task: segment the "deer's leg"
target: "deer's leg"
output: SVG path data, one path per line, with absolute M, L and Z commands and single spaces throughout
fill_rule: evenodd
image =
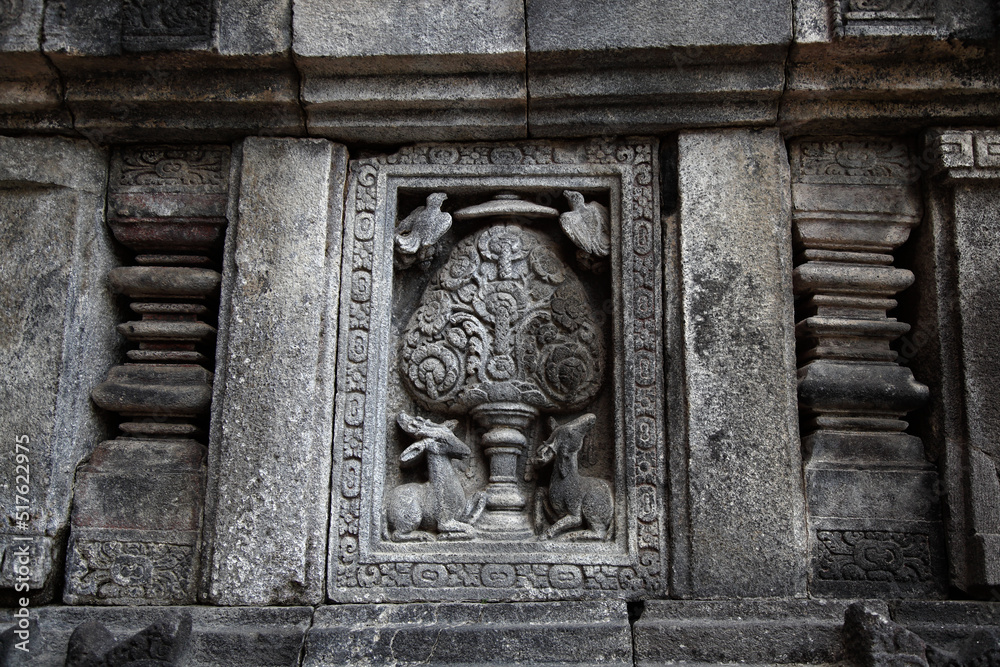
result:
M 465 509 L 459 519 L 461 521 L 470 524 L 474 524 L 486 507 L 487 499 L 486 495 L 481 491 L 473 494 L 467 503 Z
M 581 514 L 569 514 L 556 521 L 545 533 L 546 539 L 551 539 L 567 531 L 580 527 L 583 523 L 583 518 Z
M 476 533 L 475 529 L 472 525 L 456 520 L 450 520 L 437 524 L 441 539 L 448 540 L 466 540 L 473 539 Z

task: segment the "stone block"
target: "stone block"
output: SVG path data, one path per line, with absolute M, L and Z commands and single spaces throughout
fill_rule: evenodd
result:
M 296 63 L 303 75 L 302 95 L 310 134 L 346 141 L 370 141 L 375 136 L 380 143 L 438 140 L 509 139 L 527 136 L 523 3 L 513 1 L 464 3 L 461 8 L 446 1 L 411 3 L 396 0 L 373 7 L 359 0 L 329 4 L 320 0 L 297 0 L 294 7 L 294 51 Z
M 940 39 L 988 40 L 994 33 L 995 25 L 991 15 L 991 6 L 989 0 L 941 0 L 936 2 L 899 0 L 872 5 L 856 0 L 840 0 L 831 4 L 817 0 L 801 0 L 794 3 L 795 43 L 812 43 L 829 42 L 846 36 L 865 39 L 869 45 L 881 39 L 887 41 L 902 37 L 929 37 Z
M 640 50 L 675 47 L 731 45 L 744 46 L 788 44 L 791 39 L 792 9 L 790 3 L 760 0 L 735 7 L 724 0 L 705 0 L 695 3 L 672 0 L 611 1 L 533 0 L 528 6 L 528 25 L 529 47 L 533 54 L 551 52 Z
M 116 358 L 118 343 L 109 324 L 116 319 L 116 307 L 102 277 L 116 263 L 104 225 L 103 183 L 107 173 L 106 154 L 89 144 L 73 140 L 0 138 L 0 223 L 5 241 L 0 256 L 4 279 L 0 295 L 3 335 L 0 339 L 4 382 L 0 384 L 0 425 L 10 436 L 10 445 L 0 455 L 12 485 L 27 486 L 26 493 L 4 493 L 0 501 L 4 519 L 0 530 L 5 548 L 17 537 L 28 537 L 41 560 L 33 568 L 34 602 L 52 600 L 60 551 L 68 529 L 74 469 L 106 431 L 87 395 Z M 5 560 L 2 581 L 11 582 L 14 560 Z M 2 591 L 9 601 L 11 589 Z
M 673 0 L 644 0 L 640 2 L 574 2 L 567 0 L 544 0 L 528 3 L 530 128 L 542 136 L 581 136 L 601 134 L 661 132 L 679 127 L 762 124 L 773 122 L 777 115 L 777 101 L 783 86 L 783 60 L 791 34 L 790 5 L 774 2 L 744 3 L 738 7 L 718 1 L 692 3 Z
M 660 329 L 662 301 L 656 144 L 639 138 L 568 143 L 430 144 L 353 162 L 346 216 L 332 491 L 328 595 L 337 602 L 530 601 L 645 598 L 665 594 L 667 571 Z
M 226 344 L 220 347 L 219 378 L 224 390 L 214 404 L 208 504 L 206 511 L 206 539 L 213 549 L 207 556 L 209 599 L 218 604 L 280 604 L 322 601 L 327 533 L 334 361 L 335 357 L 343 194 L 346 171 L 346 149 L 323 140 L 268 139 L 250 138 L 244 144 L 240 176 L 239 217 L 229 241 L 235 244 L 231 276 L 223 276 L 228 292 L 221 298 L 230 305 L 222 317 L 229 323 Z
M 5 131 L 32 131 L 49 132 L 55 130 L 67 130 L 72 126 L 71 117 L 62 104 L 61 84 L 57 72 L 39 51 L 13 51 L 0 52 L 0 127 Z
M 234 58 L 205 54 L 195 57 L 183 52 L 168 52 L 142 58 L 76 58 L 57 53 L 50 56 L 65 78 L 66 103 L 74 115 L 74 126 L 82 133 L 98 142 L 168 141 L 172 142 L 225 141 L 260 132 L 297 136 L 304 133 L 305 126 L 299 105 L 297 75 L 286 58 L 275 56 L 242 56 Z
M 164 2 L 143 0 L 127 3 L 110 3 L 99 0 L 67 0 L 50 6 L 46 11 L 44 49 L 48 52 L 77 57 L 119 55 L 123 53 L 178 51 L 214 52 L 224 56 L 248 56 L 287 53 L 291 42 L 291 0 L 255 0 L 248 2 L 197 0 L 171 0 Z
M 302 99 L 306 107 L 310 133 L 345 141 L 368 141 L 375 136 L 380 143 L 437 140 L 485 140 L 523 138 L 527 133 L 525 118 L 528 94 L 521 72 L 417 73 L 358 76 L 320 73 L 303 64 L 305 72 L 302 89 Z
M 475 665 L 548 664 L 632 665 L 632 642 L 625 602 L 608 601 L 507 604 L 476 604 L 339 605 L 318 608 L 307 638 L 303 664 L 311 667 L 332 664 L 351 666 L 436 664 Z
M 224 0 L 218 4 L 217 31 L 217 41 L 219 53 L 226 55 L 254 55 L 287 53 L 290 49 L 292 38 L 292 0 Z
M 107 628 L 117 642 L 125 639 L 155 623 L 175 623 L 186 614 L 191 616 L 192 626 L 186 664 L 192 667 L 243 664 L 250 664 L 271 667 L 286 667 L 297 664 L 302 645 L 314 612 L 310 607 L 230 608 L 182 606 L 162 607 L 124 607 L 48 606 L 31 610 L 32 617 L 37 623 L 37 632 L 32 633 L 30 661 L 24 664 L 63 667 L 70 637 L 75 629 L 86 622 L 98 622 Z M 0 614 L 0 629 L 14 623 L 13 610 L 2 610 Z
M 205 478 L 205 447 L 194 440 L 162 440 L 119 437 L 115 440 L 102 442 L 95 449 L 90 462 L 79 469 L 76 480 L 71 534 L 68 548 L 65 601 L 71 604 L 119 604 L 138 605 L 181 604 L 194 602 L 197 582 L 198 543 Z
M 963 640 L 982 630 L 996 630 L 1000 625 L 1000 605 L 996 600 L 988 602 L 962 601 L 898 600 L 888 603 L 891 619 L 929 642 L 951 650 Z
M 525 43 L 524 4 L 516 0 L 493 2 L 478 0 L 458 5 L 442 0 L 417 3 L 393 0 L 373 6 L 363 0 L 329 3 L 322 0 L 294 0 L 293 49 L 298 59 L 323 58 L 324 67 L 335 68 L 342 74 L 374 74 L 408 72 L 523 72 Z
M 0 58 L 11 52 L 33 52 L 39 49 L 41 40 L 44 5 L 43 0 L 19 0 L 6 3 L 0 13 Z
M 672 508 L 675 594 L 696 597 L 766 597 L 803 595 L 805 588 L 806 549 L 796 401 L 791 272 L 791 236 L 788 162 L 782 142 L 776 130 L 681 132 L 679 139 L 679 278 L 683 296 L 678 304 L 681 329 L 673 331 L 667 350 L 684 360 L 686 376 L 672 378 L 671 409 L 676 410 L 671 444 Z
M 848 601 L 779 599 L 762 601 L 646 601 L 643 613 L 634 626 L 635 664 L 644 667 L 682 663 L 816 664 L 833 663 L 844 660 L 844 648 L 841 633 Z M 869 603 L 870 607 L 887 614 L 885 603 Z

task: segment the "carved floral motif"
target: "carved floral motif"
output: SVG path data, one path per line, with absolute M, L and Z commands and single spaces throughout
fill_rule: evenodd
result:
M 208 36 L 211 30 L 212 6 L 210 0 L 123 0 L 123 34 L 127 36 Z
M 484 402 L 514 400 L 546 410 L 569 410 L 581 407 L 594 398 L 603 376 L 604 347 L 583 287 L 559 256 L 555 245 L 537 232 L 514 225 L 496 225 L 464 239 L 455 246 L 450 257 L 425 292 L 402 335 L 401 371 L 409 389 L 427 408 L 460 414 Z
M 67 573 L 76 596 L 93 596 L 100 599 L 141 599 L 149 601 L 189 602 L 189 576 L 192 570 L 194 547 L 190 545 L 176 545 L 159 543 L 81 540 L 75 542 L 73 546 L 75 558 L 70 561 L 76 566 Z
M 872 184 L 909 182 L 913 176 L 913 167 L 906 145 L 899 141 L 871 139 L 848 140 L 831 141 L 804 141 L 799 144 L 799 150 L 793 153 L 793 180 L 801 182 L 836 183 L 859 183 Z
M 165 146 L 148 146 L 123 149 L 120 161 L 116 161 L 114 178 L 118 187 L 138 186 L 153 187 L 160 191 L 194 191 L 225 192 L 228 180 L 229 162 L 227 152 L 223 149 L 203 148 L 185 148 Z
M 876 531 L 821 530 L 817 534 L 817 572 L 820 579 L 844 581 L 902 582 L 933 582 L 934 578 L 931 566 L 928 536 L 924 534 Z
M 583 596 L 593 591 L 629 598 L 661 595 L 667 590 L 663 518 L 665 514 L 660 473 L 663 454 L 659 373 L 625 369 L 623 390 L 625 435 L 628 463 L 633 469 L 636 496 L 643 503 L 635 518 L 638 535 L 630 565 L 576 563 L 571 556 L 559 564 L 528 562 L 505 565 L 486 555 L 443 563 L 428 555 L 415 562 L 380 560 L 361 554 L 358 525 L 364 520 L 362 486 L 373 482 L 362 474 L 362 459 L 374 455 L 374 444 L 366 438 L 367 395 L 376 370 L 370 367 L 373 329 L 384 325 L 373 323 L 374 244 L 385 244 L 375 220 L 380 170 L 395 165 L 513 164 L 518 165 L 576 164 L 613 165 L 623 173 L 622 278 L 628 298 L 623 304 L 624 340 L 637 356 L 647 356 L 655 361 L 660 353 L 658 336 L 660 311 L 656 294 L 660 281 L 659 238 L 653 181 L 652 144 L 638 142 L 602 140 L 574 146 L 548 143 L 508 145 L 428 145 L 405 147 L 397 154 L 353 163 L 348 234 L 345 245 L 345 281 L 349 296 L 343 306 L 344 344 L 335 450 L 337 472 L 332 510 L 338 519 L 334 535 L 340 536 L 331 553 L 331 594 L 337 599 L 372 599 L 371 590 L 401 589 L 401 593 L 383 593 L 387 599 L 412 599 L 406 591 L 413 588 L 463 589 L 492 588 L 527 599 Z M 425 325 L 434 331 L 433 316 Z

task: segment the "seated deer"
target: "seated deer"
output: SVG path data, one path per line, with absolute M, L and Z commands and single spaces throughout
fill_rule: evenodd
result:
M 579 475 L 577 457 L 586 436 L 596 422 L 595 414 L 586 414 L 562 425 L 550 417 L 551 435 L 537 451 L 537 457 L 530 462 L 539 467 L 555 459 L 547 494 L 540 488 L 536 497 L 536 513 L 539 506 L 552 524 L 542 534 L 541 539 L 551 539 L 587 524 L 588 529 L 575 532 L 565 537 L 572 539 L 584 539 L 603 540 L 609 536 L 613 518 L 613 504 L 611 490 L 604 480 Z
M 476 531 L 471 524 L 482 511 L 486 499 L 476 496 L 468 503 L 455 464 L 466 470 L 472 450 L 452 432 L 459 422 L 450 420 L 440 424 L 401 412 L 396 419 L 402 429 L 420 439 L 401 452 L 400 461 L 403 465 L 414 465 L 422 456 L 426 459 L 429 481 L 421 483 L 407 483 L 394 488 L 388 495 L 386 503 L 387 530 L 393 541 L 430 541 L 435 537 L 425 530 L 436 529 L 441 539 L 472 539 Z

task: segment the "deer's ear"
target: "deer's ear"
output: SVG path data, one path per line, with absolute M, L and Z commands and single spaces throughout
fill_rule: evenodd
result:
M 403 463 L 408 463 L 414 461 L 423 453 L 426 448 L 426 440 L 421 440 L 406 448 L 400 455 L 400 461 Z
M 558 428 L 559 424 L 555 418 L 550 416 L 549 418 L 549 422 L 550 430 L 554 431 Z
M 441 424 L 453 432 L 458 425 L 460 421 L 453 419 L 451 420 L 447 420 Z

